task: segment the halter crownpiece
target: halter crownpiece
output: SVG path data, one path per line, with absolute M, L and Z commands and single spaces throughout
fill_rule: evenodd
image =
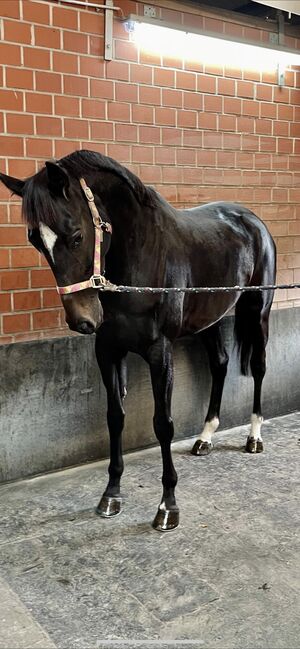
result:
M 114 285 L 109 282 L 101 273 L 101 243 L 103 240 L 103 231 L 108 232 L 111 236 L 112 232 L 112 228 L 111 224 L 102 220 L 99 213 L 94 200 L 94 196 L 91 190 L 87 185 L 84 178 L 80 178 L 79 182 L 87 200 L 93 221 L 95 232 L 94 262 L 93 275 L 87 280 L 66 286 L 63 287 L 57 286 L 57 290 L 60 295 L 65 295 L 80 291 L 88 288 L 101 289 L 110 288 L 108 289 L 113 290 Z

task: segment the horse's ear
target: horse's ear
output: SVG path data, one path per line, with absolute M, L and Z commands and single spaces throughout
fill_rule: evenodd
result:
M 63 195 L 68 201 L 69 178 L 65 170 L 56 163 L 55 162 L 47 161 L 46 166 L 48 178 L 48 183 L 50 191 L 55 195 L 59 196 Z
M 23 196 L 23 192 L 25 184 L 25 181 L 20 180 L 16 178 L 9 176 L 3 173 L 0 173 L 0 179 L 7 188 L 12 191 L 12 193 L 21 197 Z

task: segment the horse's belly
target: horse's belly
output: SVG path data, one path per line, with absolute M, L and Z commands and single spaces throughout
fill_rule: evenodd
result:
M 234 292 L 229 295 L 227 294 L 215 294 L 207 295 L 189 296 L 188 300 L 185 306 L 183 316 L 183 329 L 184 333 L 197 333 L 209 327 L 221 319 L 235 305 L 240 293 Z

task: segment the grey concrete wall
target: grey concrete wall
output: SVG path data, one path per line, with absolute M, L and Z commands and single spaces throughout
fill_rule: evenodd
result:
M 94 338 L 78 336 L 0 346 L 1 383 L 0 388 L 0 481 L 10 480 L 106 457 L 108 453 L 108 436 L 106 428 L 106 400 L 94 354 Z M 300 408 L 300 308 L 272 312 L 268 352 L 268 370 L 264 384 L 263 401 L 265 418 L 287 413 Z M 176 343 L 175 349 L 175 381 L 173 401 L 173 414 L 177 439 L 197 434 L 201 429 L 208 404 L 210 381 L 206 354 L 198 337 Z M 130 354 L 128 395 L 125 404 L 127 414 L 124 435 L 124 450 L 132 450 L 157 443 L 152 428 L 153 405 L 148 368 L 139 357 Z M 224 393 L 221 417 L 221 428 L 247 423 L 251 414 L 253 392 L 252 379 L 239 376 L 236 356 L 232 352 Z M 223 323 L 228 349 L 232 349 L 232 334 L 233 318 L 229 317 Z

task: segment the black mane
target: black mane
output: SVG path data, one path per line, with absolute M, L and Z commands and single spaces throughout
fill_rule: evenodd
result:
M 111 158 L 95 152 L 86 150 L 80 150 L 72 153 L 58 161 L 59 165 L 66 170 L 68 174 L 71 178 L 78 179 L 86 174 L 103 170 L 110 172 L 125 182 L 131 189 L 140 204 L 148 205 L 153 208 L 158 203 L 158 196 L 152 188 L 144 185 L 141 180 L 130 171 L 120 164 Z M 38 227 L 39 222 L 41 221 L 50 226 L 54 224 L 57 219 L 57 213 L 55 201 L 51 195 L 48 186 L 45 166 L 36 174 L 28 179 L 26 182 L 22 205 L 22 210 L 24 221 L 33 228 Z
M 125 167 L 113 159 L 102 154 L 87 150 L 79 150 L 61 159 L 60 163 L 68 172 L 71 176 L 78 178 L 85 173 L 100 170 L 109 171 L 126 182 L 133 192 L 140 203 L 153 204 L 155 193 L 151 188 L 145 186 L 140 179 Z

